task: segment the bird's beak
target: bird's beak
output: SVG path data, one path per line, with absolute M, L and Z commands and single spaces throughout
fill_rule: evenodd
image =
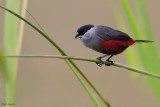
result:
M 78 32 L 77 32 L 75 36 L 75 39 L 79 38 L 80 36 Z

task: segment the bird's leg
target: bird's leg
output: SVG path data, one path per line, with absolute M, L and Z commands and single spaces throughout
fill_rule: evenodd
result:
M 109 66 L 113 65 L 113 61 L 112 61 L 109 59 L 113 56 L 112 54 L 109 58 L 108 57 L 106 61 L 110 62 L 110 64 L 106 64 L 104 65 Z
M 101 62 L 96 62 L 97 65 L 101 67 L 104 63 L 103 62 L 101 59 L 109 55 L 107 54 L 103 56 L 101 56 L 97 58 L 95 58 Z

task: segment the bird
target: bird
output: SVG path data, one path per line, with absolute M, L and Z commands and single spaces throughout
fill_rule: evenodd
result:
M 130 46 L 136 43 L 141 42 L 147 43 L 153 41 L 147 40 L 136 40 L 130 37 L 128 34 L 118 30 L 112 28 L 107 26 L 101 25 L 97 25 L 87 24 L 78 28 L 75 36 L 76 40 L 78 38 L 82 41 L 85 46 L 103 54 L 105 54 L 104 55 L 97 58 L 97 60 L 99 60 L 100 61 L 95 63 L 99 66 L 102 66 L 104 64 L 102 60 L 102 58 L 109 56 L 109 57 L 105 60 L 109 62 L 109 64 L 105 64 L 106 66 L 110 66 L 114 64 L 115 63 L 111 60 L 110 60 L 113 56 L 121 53 L 125 50 Z

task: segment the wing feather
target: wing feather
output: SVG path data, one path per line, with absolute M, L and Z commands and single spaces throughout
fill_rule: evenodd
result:
M 130 37 L 129 36 L 129 35 L 125 33 L 111 28 L 106 26 L 97 25 L 96 28 L 97 26 L 96 31 L 97 34 L 95 34 L 101 38 L 101 39 L 106 41 L 109 40 L 129 40 L 132 38 Z

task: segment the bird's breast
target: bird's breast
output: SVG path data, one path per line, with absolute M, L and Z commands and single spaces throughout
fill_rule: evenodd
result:
M 84 39 L 82 38 L 81 40 L 85 46 L 94 50 L 98 52 L 105 53 L 105 50 L 101 48 L 101 40 L 98 38 L 94 38 Z

